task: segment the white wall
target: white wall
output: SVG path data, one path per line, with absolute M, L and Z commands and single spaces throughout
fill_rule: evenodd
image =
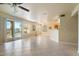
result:
M 60 25 L 59 36 L 60 42 L 65 42 L 71 44 L 78 44 L 78 16 L 76 15 L 72 17 L 71 18 L 71 14 L 69 13 L 67 14 L 66 15 L 66 16 L 61 18 L 60 21 Z
M 77 38 L 78 43 L 77 41 L 78 45 L 77 47 L 78 49 L 78 54 L 79 52 L 79 4 L 77 4 L 77 7 L 76 5 L 72 12 L 72 16 L 76 15 L 77 14 L 78 26 L 77 25 L 78 29 L 78 35 L 77 33 L 78 39 Z
M 50 30 L 49 35 L 50 35 L 50 39 L 55 42 L 59 43 L 59 30 L 55 29 L 51 29 L 53 30 Z

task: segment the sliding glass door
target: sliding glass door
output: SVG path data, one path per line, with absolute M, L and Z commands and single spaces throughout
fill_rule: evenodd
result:
M 6 34 L 7 38 L 6 41 L 11 41 L 16 40 L 21 38 L 21 22 L 17 21 L 12 21 L 9 19 L 7 19 L 6 22 Z

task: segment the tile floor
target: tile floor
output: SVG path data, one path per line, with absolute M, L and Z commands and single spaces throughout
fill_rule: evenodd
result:
M 77 50 L 77 45 L 68 44 L 66 43 L 59 43 L 55 42 L 52 40 L 53 38 L 50 39 L 50 36 L 48 35 L 39 35 L 41 36 L 36 36 L 25 39 L 22 39 L 10 42 L 6 43 L 2 45 L 0 45 L 0 56 L 74 56 L 78 55 Z

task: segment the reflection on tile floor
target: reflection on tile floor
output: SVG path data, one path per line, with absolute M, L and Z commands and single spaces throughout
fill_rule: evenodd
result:
M 33 37 L 26 39 L 22 39 L 11 42 L 5 43 L 4 45 L 0 45 L 0 55 L 4 56 L 2 55 L 11 56 L 9 55 L 14 56 L 12 55 L 17 56 L 32 56 L 30 55 L 35 56 L 69 56 L 78 55 L 77 52 L 77 45 L 73 45 L 58 43 L 51 40 L 54 38 L 50 39 L 48 35 L 40 35 L 42 36 Z

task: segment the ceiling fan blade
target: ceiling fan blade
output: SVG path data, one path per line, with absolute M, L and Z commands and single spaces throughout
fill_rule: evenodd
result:
M 0 4 L 4 4 L 5 3 L 0 3 Z
M 0 3 L 0 5 L 9 4 L 7 3 Z
M 28 12 L 31 10 L 25 8 L 21 6 L 17 6 L 20 8 Z

